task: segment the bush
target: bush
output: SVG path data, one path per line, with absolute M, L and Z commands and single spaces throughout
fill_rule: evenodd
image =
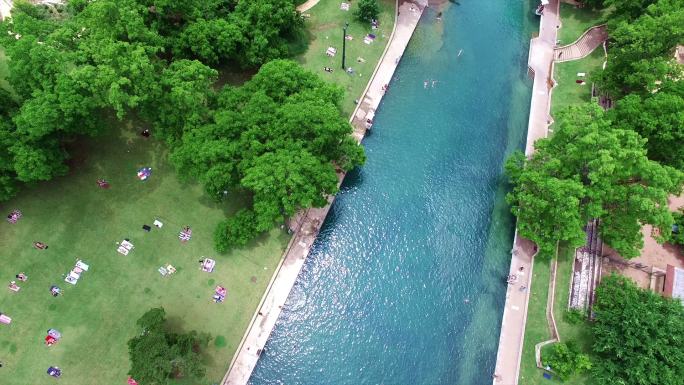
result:
M 236 246 L 243 246 L 252 239 L 259 233 L 257 226 L 256 216 L 254 212 L 250 210 L 242 209 L 233 216 L 222 222 L 217 225 L 214 236 L 215 249 L 219 252 L 225 252 Z
M 591 364 L 588 355 L 580 353 L 574 343 L 570 342 L 566 343 L 555 343 L 547 357 L 543 357 L 543 361 L 544 365 L 549 366 L 562 380 L 566 380 L 572 376 L 572 375 L 580 373 L 591 368 Z
M 570 324 L 575 325 L 579 324 L 585 321 L 586 319 L 586 315 L 581 310 L 577 309 L 569 309 L 571 310 L 567 310 L 564 314 L 564 320 Z
M 672 231 L 669 236 L 669 242 L 677 245 L 684 246 L 684 210 L 676 212 L 673 213 L 674 224 L 673 229 L 674 230 L 675 227 L 677 231 Z
M 195 383 L 205 376 L 206 371 L 201 361 L 201 348 L 206 347 L 210 337 L 193 331 L 183 334 L 168 332 L 166 325 L 165 312 L 163 308 L 153 308 L 147 312 L 137 321 L 137 325 L 141 327 L 141 333 L 128 341 L 129 353 L 131 368 L 128 374 L 142 384 L 164 385 L 170 383 L 171 379 L 178 378 L 189 378 Z
M 358 9 L 355 13 L 355 15 L 360 21 L 365 22 L 369 22 L 372 20 L 377 19 L 380 12 L 380 9 L 377 0 L 360 0 Z

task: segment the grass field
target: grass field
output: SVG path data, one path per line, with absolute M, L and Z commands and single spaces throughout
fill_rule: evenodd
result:
M 591 83 L 590 79 L 592 74 L 602 70 L 602 66 L 605 59 L 603 48 L 599 47 L 588 56 L 580 60 L 558 63 L 555 64 L 554 71 L 554 77 L 558 85 L 553 89 L 552 96 L 551 112 L 552 116 L 560 110 L 569 106 L 583 104 L 591 101 Z M 577 84 L 574 80 L 582 79 L 587 82 L 583 85 Z M 576 75 L 582 71 L 587 75 L 581 78 Z
M 532 283 L 530 289 L 530 294 L 521 363 L 519 384 L 524 385 L 535 385 L 550 382 L 542 377 L 543 372 L 536 367 L 535 352 L 535 344 L 550 339 L 550 334 L 546 318 L 546 306 L 549 287 L 550 271 L 550 257 L 545 257 L 537 256 L 534 262 Z
M 14 319 L 11 325 L 0 325 L 0 360 L 3 364 L 0 382 L 4 385 L 37 385 L 54 383 L 45 371 L 51 364 L 63 368 L 62 382 L 69 385 L 124 384 L 129 365 L 126 341 L 136 333 L 135 321 L 150 307 L 164 306 L 173 329 L 206 332 L 213 336 L 206 357 L 208 368 L 206 384 L 213 384 L 221 379 L 282 253 L 288 239 L 282 231 L 274 230 L 244 249 L 225 255 L 216 255 L 211 244 L 215 224 L 239 205 L 238 199 L 229 204 L 217 204 L 208 199 L 200 185 L 179 183 L 174 169 L 167 163 L 166 148 L 158 142 L 142 138 L 130 126 L 96 139 L 80 141 L 68 176 L 23 189 L 19 197 L 0 205 L 0 212 L 5 213 L 19 208 L 24 214 L 17 224 L 0 223 L 0 271 L 7 285 L 19 271 L 29 276 L 28 282 L 19 282 L 20 292 L 14 293 L 5 288 L 0 291 L 0 310 Z M 78 258 L 91 265 L 74 287 L 63 280 Z M 56 345 L 48 348 L 43 342 L 48 327 L 62 331 L 63 339 Z M 203 255 L 217 259 L 217 269 L 212 273 L 200 272 L 198 261 Z M 228 287 L 228 296 L 223 304 L 214 304 L 210 299 L 217 284 Z M 127 257 L 117 253 L 116 242 L 128 237 L 136 247 Z M 193 229 L 193 238 L 185 244 L 178 241 L 178 231 L 186 224 Z M 153 174 L 147 182 L 137 180 L 136 171 L 142 166 L 152 166 Z M 168 262 L 179 270 L 171 277 L 162 277 L 156 270 Z M 156 217 L 165 224 L 147 233 L 140 228 L 144 224 L 151 225 Z M 54 299 L 48 290 L 53 283 L 62 288 L 65 294 Z M 99 178 L 105 178 L 112 184 L 109 190 L 100 189 L 95 182 Z M 36 250 L 32 245 L 37 240 L 49 245 L 48 250 Z
M 555 375 L 550 381 L 542 377 L 543 371 L 537 368 L 535 359 L 534 346 L 538 343 L 550 339 L 550 334 L 546 318 L 546 309 L 550 275 L 550 260 L 535 259 L 533 283 L 531 288 L 520 375 L 520 383 L 526 385 L 562 384 L 569 385 L 589 385 L 590 377 L 586 375 L 579 375 L 562 382 Z M 574 341 L 583 352 L 589 353 L 591 349 L 591 334 L 590 327 L 587 323 L 573 324 L 566 320 L 565 315 L 568 304 L 574 250 L 561 243 L 556 256 L 558 260 L 555 291 L 554 314 L 559 335 L 562 342 Z M 553 344 L 542 347 L 542 356 L 551 349 Z
M 353 0 L 349 11 L 340 10 L 340 1 L 323 0 L 304 14 L 309 14 L 306 23 L 309 34 L 309 46 L 305 53 L 296 58 L 304 67 L 318 74 L 325 80 L 341 85 L 345 90 L 345 97 L 341 104 L 344 116 L 350 116 L 355 107 L 354 100 L 359 99 L 368 82 L 383 51 L 388 41 L 393 28 L 395 4 L 395 0 L 380 0 L 381 12 L 379 19 L 380 25 L 378 29 L 372 31 L 370 23 L 360 23 L 353 14 L 359 3 Z M 345 22 L 350 22 L 346 35 L 351 35 L 353 39 L 346 42 L 346 66 L 353 68 L 354 74 L 348 74 L 341 68 L 343 29 Z M 364 37 L 370 33 L 376 35 L 375 41 L 370 44 L 364 44 Z M 326 51 L 329 47 L 337 48 L 337 54 L 333 57 L 326 56 Z M 325 72 L 323 67 L 329 67 L 333 69 L 332 73 Z M 357 58 L 361 58 L 366 62 L 358 62 Z
M 246 248 L 223 255 L 215 255 L 212 240 L 214 226 L 243 203 L 238 196 L 221 205 L 210 200 L 199 185 L 181 183 L 167 160 L 167 149 L 163 144 L 142 138 L 133 123 L 106 122 L 110 133 L 95 139 L 81 139 L 72 144 L 69 175 L 24 188 L 16 199 L 0 204 L 0 214 L 19 208 L 24 216 L 17 224 L 0 223 L 0 271 L 8 284 L 19 271 L 30 277 L 18 293 L 0 289 L 0 310 L 14 319 L 11 325 L 0 325 L 0 360 L 3 364 L 0 385 L 38 385 L 54 383 L 46 373 L 48 366 L 58 366 L 63 369 L 62 382 L 69 385 L 124 384 L 129 366 L 126 342 L 137 332 L 135 321 L 150 308 L 164 305 L 172 328 L 179 331 L 195 330 L 212 334 L 212 339 L 205 355 L 208 377 L 200 385 L 214 384 L 222 378 L 289 239 L 285 233 L 276 229 L 262 236 Z M 350 115 L 388 41 L 394 18 L 394 0 L 381 0 L 380 29 L 374 30 L 354 19 L 355 1 L 348 13 L 339 9 L 340 2 L 324 0 L 308 12 L 307 27 L 310 33 L 301 42 L 299 62 L 325 79 L 341 85 L 345 90 L 342 113 Z M 346 20 L 350 23 L 348 33 L 354 39 L 347 42 L 347 65 L 355 69 L 352 76 L 341 70 L 342 26 Z M 75 287 L 63 281 L 78 258 L 91 265 Z M 62 331 L 62 341 L 49 348 L 42 342 L 49 327 Z M 198 261 L 203 255 L 217 260 L 217 269 L 211 274 L 199 271 Z M 215 285 L 228 287 L 228 297 L 223 304 L 214 304 L 211 300 Z M 117 253 L 116 243 L 128 237 L 136 247 L 127 257 Z M 187 225 L 193 229 L 193 239 L 186 243 L 178 241 L 178 230 Z M 5 79 L 7 68 L 4 53 L 0 49 L 0 87 L 8 88 Z M 143 166 L 153 167 L 153 174 L 147 182 L 137 180 L 136 171 Z M 162 277 L 156 270 L 166 264 L 173 264 L 178 270 L 172 277 Z M 226 74 L 221 81 L 238 84 L 245 80 L 245 73 Z M 145 233 L 142 224 L 151 225 L 155 218 L 161 220 L 165 227 Z M 103 177 L 111 183 L 111 189 L 100 189 L 95 182 Z M 48 289 L 55 284 L 65 293 L 55 299 Z M 31 246 L 36 240 L 50 245 L 47 250 L 37 250 Z M 369 32 L 378 36 L 371 45 L 364 44 L 363 38 Z M 329 45 L 337 48 L 337 55 L 331 59 L 324 53 Z M 322 71 L 325 66 L 334 68 L 333 74 Z M 178 380 L 178 384 L 189 385 L 189 381 Z
M 578 8 L 573 5 L 561 2 L 560 7 L 560 15 L 562 19 L 562 26 L 558 32 L 558 37 L 561 45 L 571 44 L 585 32 L 590 27 L 603 23 L 603 18 L 606 12 L 605 10 L 592 10 L 590 7 Z

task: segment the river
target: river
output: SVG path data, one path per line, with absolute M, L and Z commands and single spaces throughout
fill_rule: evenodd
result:
M 509 268 L 514 222 L 504 201 L 507 187 L 502 168 L 507 153 L 523 147 L 529 109 L 531 79 L 527 79 L 526 64 L 532 19 L 530 0 L 461 0 L 461 5 L 447 4 L 440 22 L 435 9 L 427 8 L 375 118 L 372 132 L 364 141 L 368 159 L 366 165 L 348 174 L 249 383 L 253 385 L 279 384 L 334 385 L 491 384 L 506 289 L 504 278 Z

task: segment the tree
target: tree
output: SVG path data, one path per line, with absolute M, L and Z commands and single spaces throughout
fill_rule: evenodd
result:
M 580 353 L 576 345 L 571 340 L 570 342 L 564 343 L 559 342 L 552 345 L 551 350 L 547 355 L 543 357 L 543 363 L 548 366 L 564 381 L 574 375 L 590 369 L 592 366 L 588 355 Z
M 668 194 L 678 194 L 684 181 L 684 173 L 646 158 L 645 141 L 635 131 L 613 128 L 599 106 L 588 104 L 584 106 L 571 108 L 557 115 L 558 127 L 550 138 L 538 140 L 535 144 L 536 151 L 529 160 L 520 154 L 514 155 L 507 163 L 507 171 L 514 188 L 507 198 L 512 207 L 512 211 L 518 218 L 518 228 L 522 235 L 537 243 L 542 251 L 552 252 L 558 240 L 566 240 L 574 247 L 580 247 L 585 240 L 581 229 L 590 219 L 597 218 L 601 220 L 600 232 L 603 240 L 626 258 L 637 256 L 643 244 L 641 226 L 647 222 L 664 231 L 670 229 L 673 219 L 667 208 Z
M 254 67 L 271 60 L 288 56 L 289 52 L 288 40 L 297 35 L 303 27 L 303 21 L 296 9 L 293 0 L 263 0 L 257 1 L 239 0 L 231 16 L 234 23 L 238 24 L 245 39 L 240 49 L 241 54 L 236 58 L 244 67 Z
M 274 222 L 282 221 L 302 208 L 321 207 L 327 205 L 327 197 L 337 191 L 337 184 L 338 180 L 332 164 L 324 159 L 317 158 L 306 150 L 298 146 L 287 148 L 279 149 L 274 152 L 267 152 L 256 158 L 251 162 L 251 166 L 245 170 L 241 185 L 254 193 L 254 209 L 257 221 L 257 227 L 263 231 L 271 227 Z
M 213 96 L 212 85 L 217 80 L 218 72 L 197 61 L 179 60 L 174 62 L 162 72 L 160 82 L 161 96 L 157 104 L 148 115 L 152 116 L 157 135 L 171 143 L 181 138 L 184 130 L 189 130 L 199 126 L 207 121 L 211 113 L 211 104 Z
M 657 92 L 643 96 L 636 94 L 631 94 L 617 101 L 615 108 L 609 113 L 614 125 L 621 128 L 630 129 L 635 131 L 648 140 L 646 144 L 649 158 L 674 167 L 680 170 L 684 170 L 684 122 L 684 82 L 669 82 Z
M 610 56 L 605 70 L 600 72 L 597 78 L 599 88 L 615 97 L 619 97 L 634 92 L 645 94 L 658 89 L 659 82 L 680 78 L 683 74 L 682 67 L 673 62 L 671 55 L 676 44 L 684 39 L 684 7 L 681 0 L 661 0 L 644 9 L 642 3 L 650 3 L 650 0 L 620 0 L 619 3 L 634 4 L 634 9 L 644 11 L 638 18 L 612 18 L 608 25 L 610 39 L 608 45 Z
M 232 216 L 223 221 L 216 227 L 214 237 L 214 242 L 216 250 L 220 252 L 225 252 L 234 247 L 246 245 L 251 240 L 260 232 L 257 228 L 256 220 L 256 216 L 254 212 L 246 209 L 242 209 Z
M 128 341 L 131 368 L 128 374 L 142 384 L 157 385 L 169 384 L 172 378 L 182 378 L 199 379 L 205 376 L 205 370 L 202 365 L 199 349 L 206 346 L 209 339 L 208 336 L 201 336 L 195 331 L 183 334 L 170 333 L 166 330 L 165 317 L 165 312 L 163 308 L 153 308 L 144 314 L 136 323 L 141 329 L 141 333 L 137 336 Z
M 599 385 L 679 385 L 684 377 L 684 343 L 681 337 L 684 333 L 684 308 L 679 300 L 665 298 L 650 291 L 640 289 L 629 279 L 621 276 L 613 275 L 603 279 L 596 291 L 596 301 L 594 305 L 595 321 L 592 331 L 594 337 L 593 350 L 597 357 L 594 361 L 593 375 Z
M 219 63 L 236 57 L 239 52 L 240 47 L 246 44 L 245 39 L 239 25 L 228 20 L 223 19 L 207 20 L 201 19 L 191 24 L 183 30 L 178 39 L 173 51 L 179 56 L 187 55 L 200 59 L 205 63 L 214 65 Z
M 358 7 L 354 15 L 362 22 L 369 22 L 373 20 L 377 19 L 380 12 L 380 8 L 377 0 L 359 0 Z
M 684 210 L 678 210 L 680 211 L 673 212 L 674 224 L 672 231 L 667 234 L 670 234 L 669 238 L 669 242 L 677 245 L 684 246 Z
M 336 167 L 348 171 L 365 161 L 363 150 L 351 137 L 352 127 L 340 114 L 339 101 L 342 96 L 340 88 L 323 82 L 320 78 L 291 61 L 276 60 L 265 64 L 252 79 L 239 88 L 226 87 L 217 95 L 215 108 L 206 124 L 186 130 L 170 158 L 183 177 L 199 180 L 211 196 L 220 199 L 226 189 L 239 189 L 249 193 L 252 201 L 247 210 L 220 224 L 215 233 L 215 245 L 221 250 L 240 245 L 301 209 L 327 205 L 327 197 L 337 191 Z

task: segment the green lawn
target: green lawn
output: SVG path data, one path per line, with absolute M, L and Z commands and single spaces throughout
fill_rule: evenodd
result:
M 368 82 L 387 43 L 393 28 L 395 4 L 395 0 L 380 0 L 381 9 L 380 26 L 377 30 L 372 30 L 369 23 L 360 23 L 353 14 L 358 5 L 358 1 L 352 1 L 349 12 L 340 9 L 340 1 L 323 0 L 304 14 L 310 15 L 306 22 L 310 40 L 308 50 L 297 58 L 302 65 L 328 81 L 341 85 L 345 90 L 345 96 L 342 102 L 342 109 L 345 116 L 350 116 L 355 107 L 354 100 L 359 99 Z M 348 74 L 341 68 L 343 29 L 345 22 L 349 22 L 347 34 L 352 36 L 353 40 L 346 42 L 346 66 L 353 68 L 354 74 Z M 369 45 L 364 43 L 364 37 L 370 33 L 376 35 L 375 41 Z M 326 56 L 327 47 L 333 47 L 337 49 L 337 54 L 333 57 Z M 324 72 L 324 67 L 334 68 L 332 73 Z M 366 62 L 358 62 L 357 58 L 362 58 Z
M 552 115 L 568 106 L 584 104 L 591 100 L 591 76 L 594 72 L 601 71 L 605 57 L 602 47 L 599 47 L 588 56 L 579 60 L 559 63 L 555 63 L 554 72 L 554 78 L 558 85 L 553 89 L 551 111 Z M 583 79 L 587 82 L 583 85 L 575 83 L 579 79 Z M 577 73 L 585 72 L 586 76 L 578 78 Z
M 79 156 L 71 161 L 70 175 L 23 189 L 19 197 L 0 205 L 0 212 L 4 214 L 19 208 L 24 215 L 17 224 L 0 223 L 0 270 L 6 286 L 20 271 L 29 276 L 28 282 L 19 282 L 21 291 L 15 294 L 4 287 L 0 292 L 0 310 L 14 319 L 11 325 L 0 325 L 0 361 L 4 363 L 0 382 L 4 385 L 53 384 L 45 369 L 54 364 L 63 369 L 62 383 L 71 385 L 124 384 L 129 366 L 126 341 L 136 333 L 135 321 L 150 307 L 164 306 L 173 329 L 206 332 L 213 336 L 206 358 L 208 369 L 205 385 L 218 382 L 222 377 L 288 241 L 286 234 L 278 230 L 271 231 L 246 248 L 226 255 L 215 255 L 212 244 L 213 229 L 217 222 L 236 209 L 239 199 L 233 199 L 231 204 L 217 204 L 210 200 L 199 185 L 181 183 L 169 163 L 165 146 L 153 140 L 141 138 L 129 122 L 126 129 L 111 129 L 109 134 L 94 140 L 83 140 L 70 152 Z M 91 265 L 75 287 L 63 281 L 64 275 L 70 271 L 78 258 Z M 48 349 L 42 340 L 48 327 L 62 331 L 62 342 Z M 218 267 L 212 274 L 199 271 L 198 260 L 203 256 L 216 258 Z M 228 287 L 228 298 L 221 304 L 212 303 L 211 297 L 217 283 Z M 127 257 L 117 253 L 116 242 L 129 237 L 136 247 Z M 193 238 L 184 245 L 176 236 L 185 224 L 193 229 Z M 137 180 L 136 171 L 142 166 L 152 166 L 153 174 L 147 182 Z M 173 276 L 164 278 L 156 270 L 167 262 L 179 269 Z M 165 225 L 146 234 L 140 227 L 144 224 L 150 225 L 158 217 Z M 65 295 L 53 299 L 48 290 L 53 283 L 61 287 Z M 109 190 L 100 189 L 95 182 L 99 178 L 105 178 L 112 184 Z M 49 244 L 48 250 L 37 250 L 31 246 L 35 240 Z
M 534 261 L 532 284 L 530 288 L 530 295 L 521 363 L 519 384 L 524 385 L 533 385 L 545 383 L 549 383 L 549 381 L 543 379 L 541 370 L 536 367 L 535 352 L 535 345 L 548 339 L 551 337 L 546 318 L 546 306 L 549 287 L 550 271 L 550 266 L 549 257 L 544 258 L 537 256 Z
M 569 385 L 588 385 L 590 378 L 586 375 L 579 375 L 562 382 L 555 376 L 549 381 L 542 377 L 543 371 L 536 366 L 534 347 L 537 343 L 550 339 L 550 333 L 546 318 L 546 308 L 550 274 L 550 261 L 543 261 L 537 258 L 534 263 L 534 274 L 530 297 L 521 366 L 520 385 L 564 384 Z M 567 308 L 574 253 L 574 249 L 561 244 L 557 256 L 558 260 L 555 291 L 554 314 L 558 331 L 562 342 L 574 341 L 584 353 L 590 353 L 591 343 L 590 327 L 587 323 L 573 324 L 567 322 L 564 316 Z M 542 347 L 542 356 L 551 349 L 553 344 Z
M 560 7 L 560 15 L 562 19 L 562 26 L 558 32 L 558 37 L 561 45 L 571 44 L 585 32 L 590 27 L 603 23 L 603 18 L 605 15 L 605 10 L 592 10 L 590 7 L 578 8 L 573 5 L 561 2 Z

